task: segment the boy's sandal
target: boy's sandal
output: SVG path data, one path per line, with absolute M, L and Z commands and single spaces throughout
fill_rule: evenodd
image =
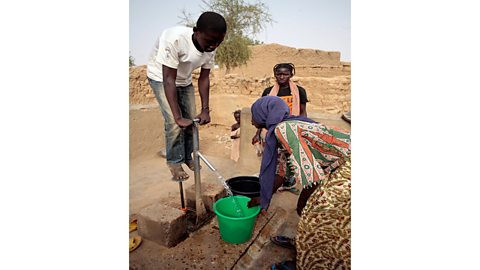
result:
M 296 265 L 295 261 L 283 261 L 283 262 L 276 264 L 272 264 L 271 269 L 274 270 L 278 270 L 276 269 L 283 270 L 294 270 L 296 269 Z
M 140 245 L 142 241 L 142 238 L 139 236 L 135 236 L 131 238 L 130 237 L 129 244 L 129 252 L 131 252 L 138 248 Z
M 183 169 L 181 165 L 182 164 L 167 164 L 167 165 L 170 170 L 172 174 L 172 180 L 177 181 L 183 181 L 189 178 L 189 176 Z
M 291 238 L 284 236 L 279 235 L 279 236 L 270 237 L 271 242 L 279 246 L 294 250 L 295 250 L 295 240 Z

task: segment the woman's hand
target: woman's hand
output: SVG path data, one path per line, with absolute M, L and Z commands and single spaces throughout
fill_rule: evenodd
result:
M 258 205 L 260 205 L 260 197 L 253 197 L 255 198 L 251 198 L 251 200 L 247 203 L 247 207 L 250 208 L 254 207 Z
M 252 142 L 251 140 L 252 145 L 256 145 L 254 144 L 259 143 L 259 140 L 257 135 L 254 135 L 252 138 Z

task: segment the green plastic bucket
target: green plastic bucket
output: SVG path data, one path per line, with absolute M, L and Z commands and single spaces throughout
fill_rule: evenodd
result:
M 218 221 L 221 239 L 228 243 L 239 244 L 248 241 L 251 237 L 257 216 L 260 211 L 260 206 L 256 206 L 251 208 L 247 208 L 247 202 L 251 200 L 249 197 L 237 195 L 238 196 L 229 196 L 221 199 L 214 203 L 214 212 L 216 213 Z M 245 217 L 238 217 L 234 206 L 235 204 L 232 197 L 236 199 Z

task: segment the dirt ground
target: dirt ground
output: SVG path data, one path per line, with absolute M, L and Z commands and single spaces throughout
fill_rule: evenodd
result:
M 130 253 L 130 269 L 268 269 L 272 263 L 294 258 L 294 252 L 277 246 L 268 241 L 270 236 L 280 234 L 294 237 L 298 218 L 295 208 L 298 195 L 288 192 L 274 194 L 268 213 L 276 213 L 281 210 L 284 216 L 277 214 L 277 220 L 266 221 L 262 216 L 257 220 L 254 235 L 249 243 L 241 245 L 229 245 L 220 240 L 215 219 L 175 247 L 171 248 L 165 248 L 145 238 L 138 249 Z M 163 119 L 157 104 L 151 104 L 147 106 L 131 106 L 130 113 L 130 191 L 129 208 L 130 218 L 134 217 L 143 208 L 155 203 L 161 203 L 176 208 L 181 208 L 179 187 L 178 183 L 170 180 L 171 176 L 164 159 L 156 153 L 164 146 Z M 200 151 L 226 179 L 241 175 L 258 175 L 260 161 L 259 157 L 251 157 L 251 164 L 241 166 L 230 159 L 231 141 L 229 137 L 230 126 L 213 123 L 199 127 Z M 326 124 L 350 130 L 350 125 L 341 120 L 340 115 L 332 115 L 311 113 L 311 117 Z M 212 183 L 220 185 L 215 174 L 210 171 L 205 164 L 202 164 L 201 177 L 202 183 Z M 194 185 L 194 174 L 184 166 L 185 171 L 189 172 L 190 178 L 182 184 L 185 190 Z M 219 265 L 213 264 L 211 260 L 218 260 Z M 217 108 L 227 112 L 229 108 Z M 248 260 L 249 266 L 242 265 Z M 133 232 L 130 237 L 137 234 Z M 169 267 L 164 266 L 168 262 Z

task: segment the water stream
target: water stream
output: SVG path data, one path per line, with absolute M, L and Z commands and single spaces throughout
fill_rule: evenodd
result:
M 227 193 L 227 194 L 232 200 L 235 212 L 236 217 L 243 217 L 245 216 L 243 212 L 241 207 L 238 202 L 227 183 L 226 182 L 225 178 L 219 173 L 215 170 L 212 171 L 217 175 L 217 178 L 221 183 L 224 187 Z
M 199 151 L 196 151 L 197 156 L 198 155 L 199 159 L 203 160 L 209 169 L 217 175 L 217 178 L 221 183 L 225 189 L 227 193 L 227 194 L 232 200 L 233 205 L 236 218 L 237 217 L 245 217 L 241 207 L 230 188 L 225 179 L 213 166 Z

